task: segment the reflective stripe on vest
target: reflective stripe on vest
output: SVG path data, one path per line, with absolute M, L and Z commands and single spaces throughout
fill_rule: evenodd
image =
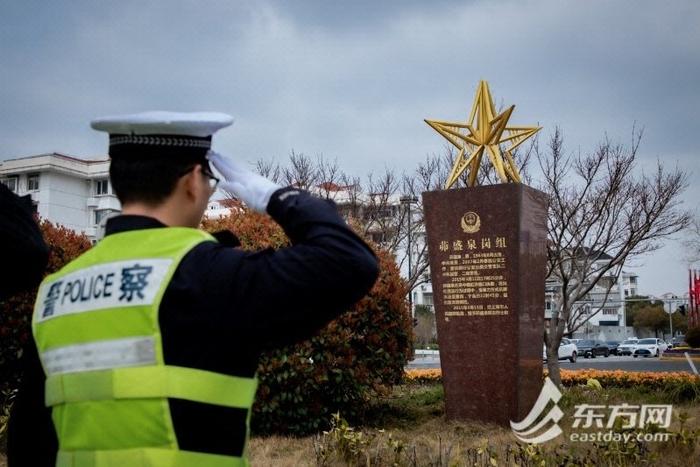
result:
M 106 467 L 121 465 L 147 466 L 192 465 L 208 467 L 248 465 L 245 458 L 179 450 L 172 423 L 168 397 L 248 410 L 249 417 L 256 390 L 257 379 L 231 376 L 197 369 L 165 365 L 158 316 L 161 300 L 182 258 L 200 242 L 215 240 L 210 235 L 196 229 L 180 228 L 159 228 L 126 232 L 107 236 L 97 245 L 42 282 L 37 296 L 32 323 L 34 336 L 46 375 L 46 405 L 52 407 L 52 416 L 59 441 L 58 465 Z
M 128 449 L 114 451 L 110 450 L 58 452 L 56 467 L 129 467 L 133 466 L 146 467 L 159 467 L 163 466 L 174 467 L 246 467 L 250 465 L 245 458 L 168 449 L 148 448 Z
M 72 373 L 49 376 L 46 382 L 46 406 L 52 406 L 69 402 L 92 401 L 115 399 L 130 399 L 170 397 L 237 408 L 247 409 L 253 404 L 257 385 L 255 379 L 228 376 L 212 372 L 183 367 L 164 365 L 113 369 L 109 370 Z

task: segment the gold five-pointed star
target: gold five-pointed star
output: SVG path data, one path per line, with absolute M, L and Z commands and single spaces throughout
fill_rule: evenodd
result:
M 503 183 L 514 182 L 519 183 L 521 179 L 518 169 L 513 159 L 512 151 L 540 130 L 542 127 L 523 127 L 507 126 L 510 117 L 515 107 L 514 105 L 497 115 L 487 82 L 482 80 L 479 84 L 469 118 L 465 123 L 430 120 L 424 121 L 460 150 L 444 188 L 449 188 L 456 183 L 462 173 L 468 170 L 468 186 L 475 186 L 477 181 L 477 174 L 485 150 L 499 177 Z M 510 146 L 501 151 L 500 145 L 509 142 Z

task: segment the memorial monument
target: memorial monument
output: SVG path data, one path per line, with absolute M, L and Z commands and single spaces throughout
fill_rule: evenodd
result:
M 508 125 L 515 105 L 497 115 L 487 82 L 481 81 L 467 122 L 425 121 L 459 150 L 444 190 L 423 193 L 423 206 L 429 253 L 447 417 L 496 423 L 508 426 L 509 420 L 520 420 L 529 412 L 541 389 L 543 378 L 542 351 L 543 345 L 547 202 L 543 193 L 522 184 L 512 151 L 541 128 Z M 485 153 L 502 183 L 478 187 L 478 174 Z M 463 188 L 453 188 L 461 178 L 467 186 Z

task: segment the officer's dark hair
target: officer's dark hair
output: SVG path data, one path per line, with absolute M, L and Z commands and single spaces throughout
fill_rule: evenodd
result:
M 168 196 L 172 194 L 179 179 L 195 166 L 202 163 L 202 159 L 198 160 L 190 158 L 176 158 L 165 156 L 134 159 L 123 157 L 112 158 L 109 173 L 114 192 L 122 204 L 138 202 L 154 205 L 162 203 Z

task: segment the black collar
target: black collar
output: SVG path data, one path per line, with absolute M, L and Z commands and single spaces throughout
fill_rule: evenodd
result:
M 109 235 L 133 230 L 137 230 L 168 227 L 166 225 L 154 218 L 140 215 L 121 215 L 108 219 L 105 228 L 105 236 Z
M 107 220 L 105 231 L 105 237 L 113 234 L 135 230 L 141 230 L 167 227 L 168 226 L 154 218 L 145 216 L 135 215 L 120 215 Z M 239 240 L 231 231 L 226 230 L 212 233 L 212 234 L 222 246 L 237 247 L 241 245 Z

